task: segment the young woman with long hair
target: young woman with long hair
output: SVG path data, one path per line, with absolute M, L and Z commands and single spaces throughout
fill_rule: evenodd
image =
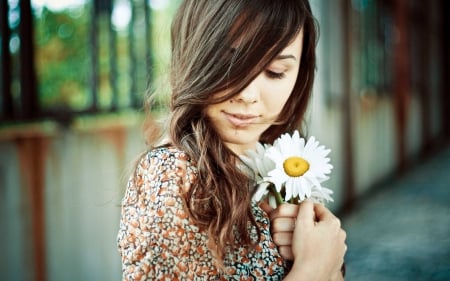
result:
M 186 0 L 181 3 L 172 25 L 172 51 L 170 73 L 171 104 L 165 143 L 151 143 L 151 147 L 141 158 L 129 181 L 123 202 L 118 241 L 122 262 L 123 280 L 342 280 L 341 267 L 346 249 L 345 236 L 338 219 L 324 206 L 307 201 L 299 205 L 283 204 L 274 210 L 264 203 L 257 204 L 251 200 L 254 190 L 251 177 L 241 169 L 240 155 L 260 142 L 271 143 L 283 133 L 299 129 L 311 95 L 316 64 L 315 49 L 317 38 L 317 27 L 308 0 Z

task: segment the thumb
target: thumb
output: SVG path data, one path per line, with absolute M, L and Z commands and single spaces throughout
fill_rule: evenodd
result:
M 300 223 L 306 225 L 311 225 L 313 226 L 315 222 L 315 217 L 314 204 L 311 200 L 306 200 L 301 203 L 300 202 L 299 209 L 297 219 L 297 223 Z

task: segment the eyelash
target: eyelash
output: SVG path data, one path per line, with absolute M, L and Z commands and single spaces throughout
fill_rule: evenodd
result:
M 275 71 L 266 70 L 266 74 L 269 78 L 276 79 L 281 79 L 285 77 L 285 73 L 284 72 L 280 73 L 274 72 Z

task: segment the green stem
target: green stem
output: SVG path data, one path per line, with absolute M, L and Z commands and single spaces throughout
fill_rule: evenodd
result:
M 284 203 L 284 200 L 279 192 L 278 193 L 274 185 L 272 184 L 271 186 L 272 192 L 274 195 L 276 199 L 277 205 L 278 206 Z

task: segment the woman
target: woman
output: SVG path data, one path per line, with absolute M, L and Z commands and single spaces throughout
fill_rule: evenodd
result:
M 340 269 L 346 249 L 345 236 L 338 219 L 324 206 L 306 202 L 298 206 L 285 204 L 274 210 L 264 203 L 257 204 L 250 201 L 254 190 L 251 177 L 238 168 L 241 163 L 238 157 L 259 142 L 272 142 L 282 133 L 297 129 L 301 122 L 312 91 L 315 63 L 316 25 L 307 0 L 186 0 L 181 5 L 172 24 L 171 111 L 166 143 L 155 145 L 141 158 L 129 182 L 123 202 L 118 242 L 122 260 L 123 280 L 343 280 Z

